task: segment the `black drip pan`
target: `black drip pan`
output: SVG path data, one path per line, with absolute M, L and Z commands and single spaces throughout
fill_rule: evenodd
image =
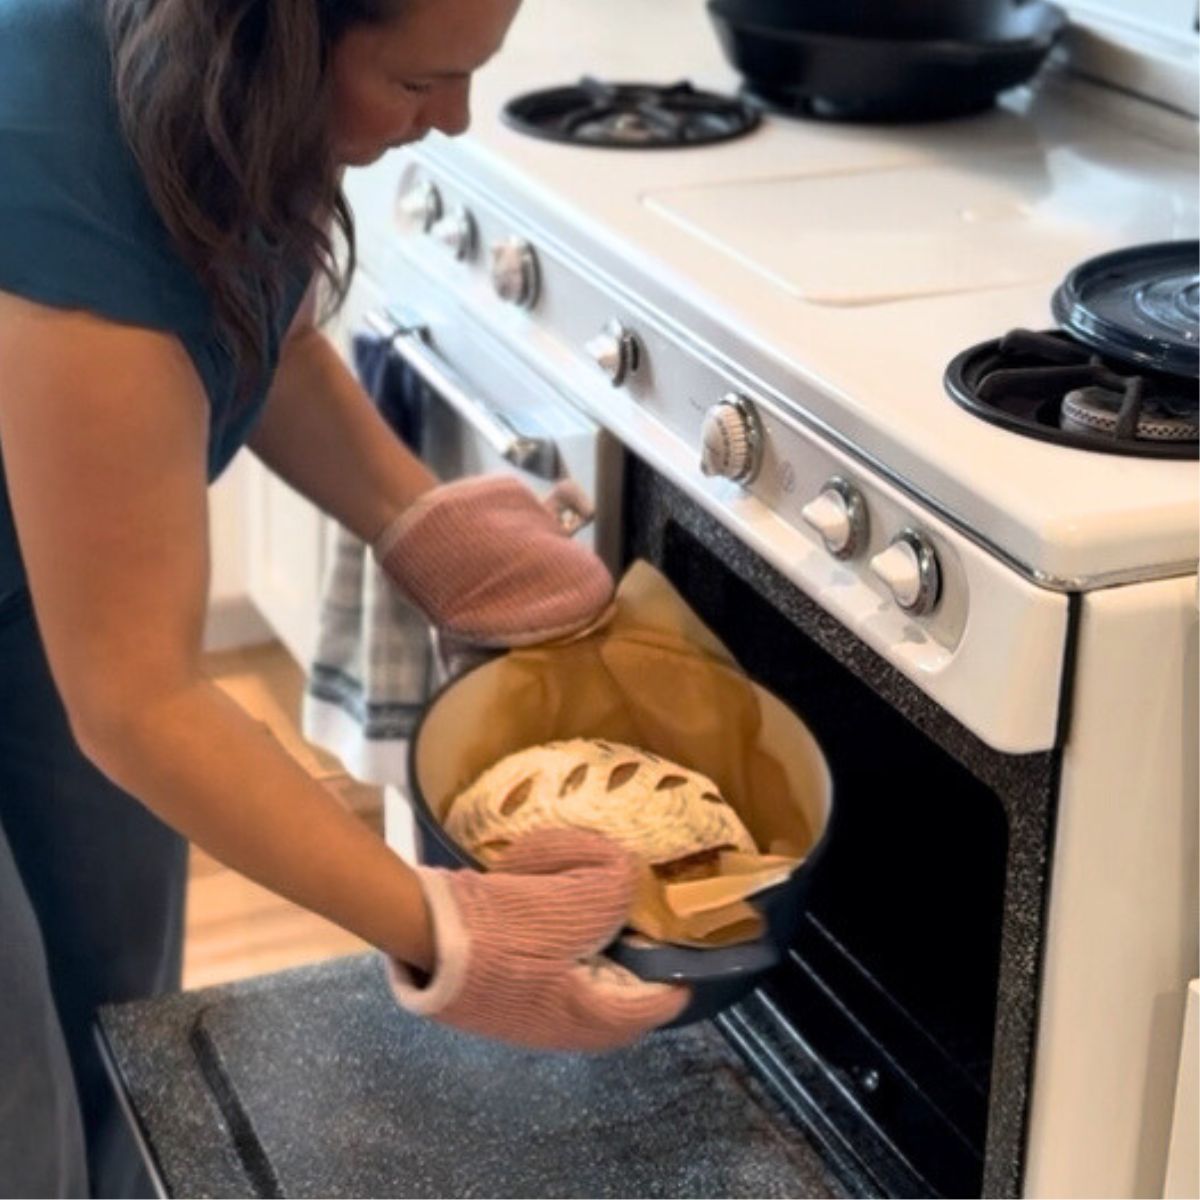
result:
M 1109 356 L 1100 355 L 1060 331 L 1036 332 L 1016 329 L 1005 336 L 973 346 L 956 356 L 947 367 L 944 379 L 946 390 L 957 403 L 981 418 L 1009 430 L 1060 445 L 1110 454 L 1169 459 L 1198 459 L 1196 381 L 1167 373 L 1144 370 Z

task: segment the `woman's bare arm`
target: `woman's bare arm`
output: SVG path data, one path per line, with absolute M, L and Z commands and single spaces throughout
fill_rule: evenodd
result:
M 214 857 L 404 960 L 426 968 L 431 954 L 427 914 L 416 877 L 390 850 L 299 768 L 284 750 L 204 676 L 200 655 L 208 573 L 205 460 L 208 404 L 185 349 L 172 337 L 35 305 L 0 293 L 0 446 L 37 619 L 53 674 L 80 746 L 105 774 Z

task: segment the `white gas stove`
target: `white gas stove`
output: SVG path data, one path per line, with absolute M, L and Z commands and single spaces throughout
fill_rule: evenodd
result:
M 472 132 L 455 142 L 433 136 L 418 153 L 498 198 L 633 293 L 776 391 L 790 409 L 826 426 L 932 503 L 1046 580 L 1074 587 L 1177 572 L 1197 560 L 1197 473 L 1190 465 L 1114 461 L 1098 455 L 1066 453 L 1004 434 L 946 403 L 944 367 L 962 349 L 1016 327 L 1051 327 L 1050 295 L 1069 269 L 1103 249 L 1197 235 L 1195 134 L 1191 122 L 1145 106 L 1115 104 L 1112 92 L 1083 84 L 1055 88 L 984 117 L 919 128 L 878 129 L 771 118 L 749 137 L 686 152 L 607 152 L 526 138 L 503 123 L 499 110 L 518 92 L 592 75 L 665 81 L 681 78 L 730 94 L 738 86 L 697 6 L 669 1 L 655 4 L 543 4 L 527 7 L 502 55 L 477 79 Z
M 1012 1033 L 997 1013 L 997 1062 L 1024 1055 L 1011 1092 L 993 1070 L 982 1187 L 1031 1195 L 1144 1195 L 1160 1187 L 1186 982 L 1196 971 L 1196 618 L 1200 483 L 1195 461 L 1099 453 L 1021 435 L 981 419 L 948 397 L 943 375 L 959 352 L 1017 329 L 1052 330 L 1051 294 L 1081 260 L 1132 245 L 1197 236 L 1196 135 L 1191 118 L 1056 69 L 988 115 L 933 125 L 882 129 L 768 115 L 747 135 L 707 146 L 642 151 L 573 146 L 523 135 L 500 118 L 515 95 L 592 76 L 618 81 L 676 82 L 731 95 L 739 85 L 695 0 L 529 0 L 501 56 L 477 78 L 471 134 L 398 152 L 349 180 L 371 299 L 418 309 L 419 359 L 434 386 L 461 395 L 464 381 L 517 421 L 522 397 L 488 395 L 487 343 L 537 377 L 537 388 L 590 418 L 817 607 L 845 638 L 869 650 L 1002 763 L 1047 763 L 1047 826 L 1033 907 L 1005 915 L 999 1004 L 1016 959 L 1027 960 Z M 621 489 L 615 476 L 583 480 L 598 499 L 597 545 L 619 544 Z M 1022 893 L 1011 847 L 1005 905 Z M 921 779 L 896 778 L 897 798 L 922 789 Z

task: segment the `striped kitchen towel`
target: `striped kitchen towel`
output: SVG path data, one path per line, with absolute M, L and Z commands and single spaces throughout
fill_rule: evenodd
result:
M 309 671 L 302 709 L 302 729 L 306 739 L 337 757 L 349 773 L 364 782 L 407 789 L 407 743 L 427 697 L 431 680 L 431 643 L 427 621 L 401 595 L 375 563 L 370 547 L 341 527 L 323 589 L 317 646 Z M 421 453 L 424 418 L 429 396 L 426 386 L 381 338 L 359 337 L 354 344 L 355 364 L 361 381 L 392 428 L 415 451 Z

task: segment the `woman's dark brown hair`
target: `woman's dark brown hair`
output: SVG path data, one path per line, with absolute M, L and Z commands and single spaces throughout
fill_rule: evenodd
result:
M 117 98 L 123 128 L 154 203 L 178 249 L 211 298 L 217 329 L 238 366 L 244 393 L 262 379 L 264 305 L 278 305 L 289 276 L 297 267 L 320 271 L 329 281 L 334 305 L 343 298 L 354 263 L 353 222 L 340 188 L 331 140 L 328 68 L 332 47 L 349 26 L 393 19 L 406 0 L 105 0 Z M 331 228 L 339 232 L 347 250 L 340 262 Z

